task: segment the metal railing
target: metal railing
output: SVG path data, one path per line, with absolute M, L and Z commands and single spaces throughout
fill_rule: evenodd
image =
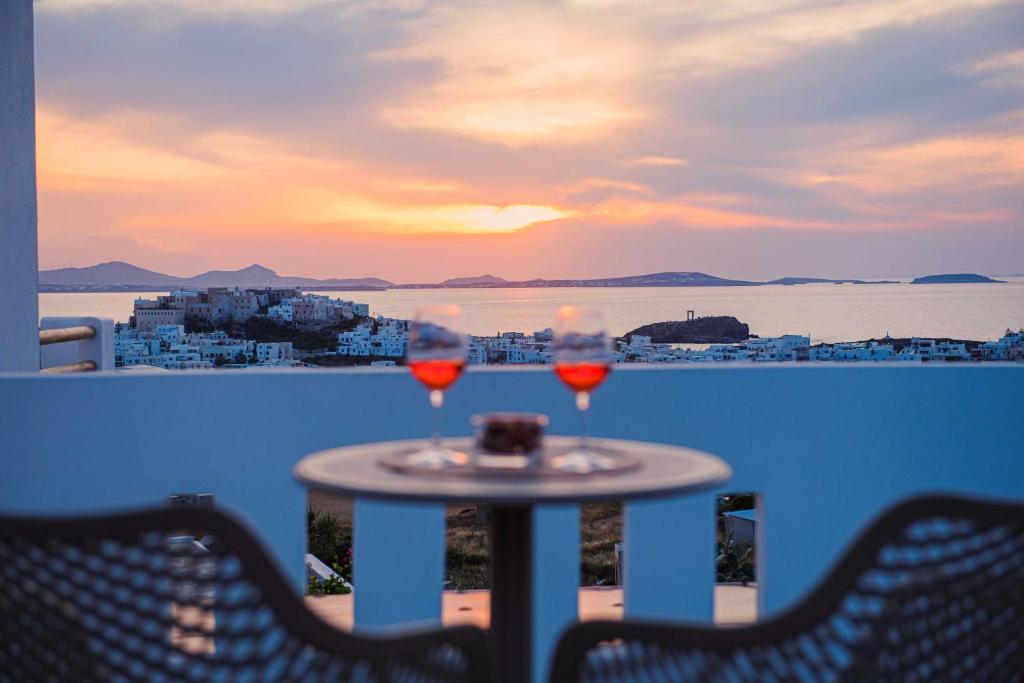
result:
M 45 329 L 39 330 L 39 342 L 41 346 L 92 339 L 96 337 L 97 333 L 95 326 L 79 325 L 61 328 Z M 57 365 L 42 369 L 41 374 L 63 374 L 95 371 L 99 368 L 94 360 L 83 360 L 77 362 Z
M 96 329 L 91 326 L 81 325 L 63 328 L 45 329 L 39 331 L 39 341 L 40 345 L 46 345 L 74 341 L 79 341 L 96 337 Z
M 95 361 L 90 360 L 86 360 L 68 364 L 63 364 L 39 370 L 41 374 L 64 374 L 96 371 L 98 367 Z

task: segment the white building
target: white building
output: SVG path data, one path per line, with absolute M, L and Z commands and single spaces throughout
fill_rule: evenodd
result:
M 256 343 L 256 354 L 257 362 L 262 365 L 283 365 L 290 364 L 293 359 L 293 346 L 292 342 L 266 342 L 266 343 Z
M 160 341 L 170 344 L 176 344 L 181 343 L 185 335 L 184 325 L 162 325 L 155 328 L 153 336 Z
M 268 307 L 267 316 L 272 319 L 285 322 L 289 322 L 293 321 L 293 309 L 290 299 L 284 299 L 280 304 Z
M 336 354 L 341 355 L 397 359 L 405 356 L 408 339 L 408 321 L 379 317 L 374 321 L 363 321 L 352 330 L 337 334 Z M 373 332 L 376 325 L 377 332 Z
M 484 343 L 476 340 L 472 340 L 469 346 L 467 357 L 468 363 L 472 365 L 482 365 L 488 363 L 488 357 L 487 348 Z
M 980 359 L 989 360 L 1002 360 L 1007 361 L 1024 359 L 1024 329 L 1014 332 L 1008 329 L 1004 336 L 998 340 L 985 342 L 978 347 L 978 355 Z
M 834 350 L 834 346 L 832 345 L 823 344 L 815 347 L 811 347 L 808 352 L 808 360 L 814 362 L 822 361 L 825 362 L 835 360 Z
M 840 361 L 888 361 L 894 359 L 896 355 L 892 346 L 888 344 L 880 344 L 876 341 L 866 343 L 842 343 L 833 345 L 833 360 Z

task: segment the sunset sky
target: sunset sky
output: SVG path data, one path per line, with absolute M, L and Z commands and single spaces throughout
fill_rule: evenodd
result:
M 36 0 L 37 116 L 41 267 L 80 266 L 116 259 L 179 275 L 260 263 L 283 274 L 322 277 L 376 276 L 406 283 L 490 272 L 507 278 L 612 276 L 667 270 L 698 270 L 729 277 L 828 276 L 902 276 L 941 272 L 1024 273 L 1024 4 L 1018 0 L 722 0 L 715 2 L 612 0 L 488 3 L 448 0 Z

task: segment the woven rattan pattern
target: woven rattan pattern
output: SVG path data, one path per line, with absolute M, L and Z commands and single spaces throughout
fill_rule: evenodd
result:
M 857 542 L 817 590 L 787 614 L 752 627 L 728 629 L 691 628 L 656 624 L 603 622 L 578 625 L 565 635 L 559 649 L 551 681 L 598 683 L 631 681 L 753 683 L 973 681 L 980 683 L 1024 680 L 1024 505 L 994 504 L 949 497 L 928 497 L 901 504 L 880 518 Z
M 366 638 L 339 632 L 308 611 L 262 549 L 241 525 L 214 509 L 168 508 L 105 518 L 50 520 L 0 519 L 0 681 L 292 681 L 454 683 L 484 680 L 486 668 L 486 638 L 480 630 L 466 627 L 417 633 L 393 638 Z M 204 539 L 207 550 L 191 537 Z

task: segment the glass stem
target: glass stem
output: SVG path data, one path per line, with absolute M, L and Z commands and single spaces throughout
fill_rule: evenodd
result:
M 430 391 L 429 396 L 433 415 L 432 434 L 431 441 L 434 448 L 439 449 L 442 447 L 441 426 L 441 410 L 443 406 L 444 398 L 444 394 L 442 390 L 435 389 Z
M 590 404 L 590 393 L 585 391 L 576 392 L 576 403 L 580 416 L 580 448 L 585 451 L 588 447 L 587 424 L 587 414 Z

